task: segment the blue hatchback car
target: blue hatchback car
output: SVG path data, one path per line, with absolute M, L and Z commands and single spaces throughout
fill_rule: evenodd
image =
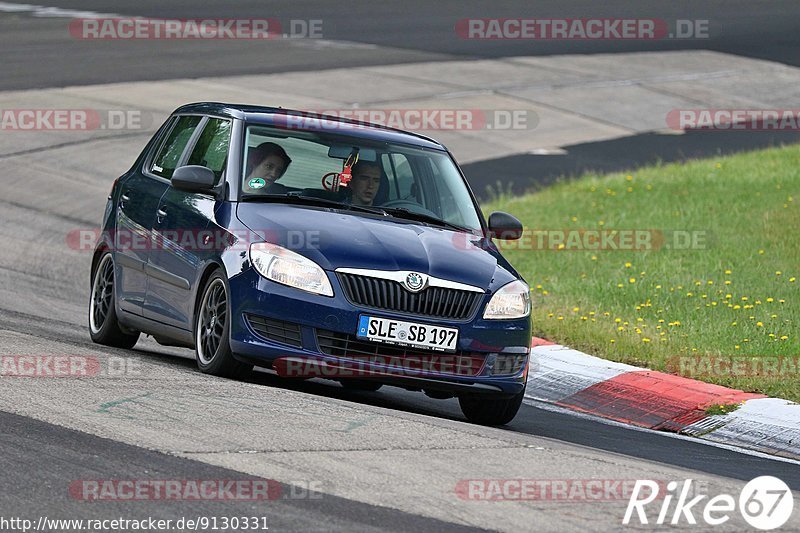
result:
M 468 421 L 496 426 L 511 421 L 519 409 L 526 387 L 531 334 L 529 287 L 499 252 L 492 239 L 518 239 L 523 231 L 520 222 L 510 214 L 495 212 L 486 221 L 461 171 L 447 149 L 428 137 L 384 127 L 285 109 L 198 102 L 178 108 L 151 139 L 131 169 L 114 182 L 92 263 L 89 323 L 92 341 L 111 346 L 132 348 L 141 333 L 152 335 L 161 344 L 194 348 L 201 372 L 232 378 L 244 377 L 255 365 L 270 368 L 283 377 L 332 379 L 351 389 L 375 390 L 386 384 L 421 391 L 436 399 L 457 397 Z

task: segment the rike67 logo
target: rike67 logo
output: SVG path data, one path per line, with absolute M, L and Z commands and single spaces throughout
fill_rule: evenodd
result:
M 747 523 L 752 527 L 759 530 L 771 530 L 784 526 L 791 516 L 793 509 L 793 495 L 786 483 L 776 477 L 768 476 L 760 476 L 747 483 L 739 494 L 738 501 L 730 494 L 721 494 L 713 497 L 702 503 L 709 496 L 702 494 L 689 499 L 692 492 L 692 479 L 685 480 L 680 488 L 678 482 L 672 481 L 666 485 L 666 494 L 659 494 L 663 485 L 651 480 L 637 480 L 630 498 L 622 523 L 628 526 L 635 515 L 641 525 L 649 524 L 653 516 L 649 517 L 645 508 L 652 502 L 659 501 L 652 510 L 658 509 L 658 514 L 653 523 L 657 525 L 677 525 L 682 524 L 697 525 L 699 516 L 706 525 L 716 526 L 728 522 L 738 506 L 738 511 Z

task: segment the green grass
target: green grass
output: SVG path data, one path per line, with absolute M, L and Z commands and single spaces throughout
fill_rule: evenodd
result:
M 800 357 L 800 234 L 800 146 L 791 146 L 704 160 L 642 168 L 632 174 L 590 175 L 523 196 L 502 195 L 482 206 L 485 213 L 497 210 L 513 213 L 529 228 L 552 230 L 640 229 L 661 231 L 669 237 L 674 231 L 705 232 L 705 244 L 687 249 L 611 250 L 531 249 L 518 241 L 498 242 L 504 254 L 532 286 L 534 334 L 607 359 L 674 372 L 677 358 L 692 357 L 707 361 L 721 357 Z M 700 379 L 742 389 L 800 401 L 800 372 L 791 366 L 776 376 L 715 372 Z

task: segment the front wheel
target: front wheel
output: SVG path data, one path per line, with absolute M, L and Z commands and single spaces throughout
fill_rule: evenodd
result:
M 139 337 L 139 332 L 135 332 L 124 329 L 118 322 L 115 305 L 115 268 L 112 254 L 106 251 L 101 257 L 93 274 L 89 310 L 89 322 L 90 336 L 93 342 L 109 346 L 129 349 L 135 345 Z
M 217 376 L 238 379 L 245 377 L 252 370 L 253 366 L 238 361 L 234 358 L 230 347 L 229 336 L 231 315 L 230 315 L 227 285 L 221 272 L 217 270 L 211 276 L 205 285 L 196 315 L 195 329 L 196 361 L 201 372 Z
M 524 387 L 521 392 L 510 398 L 494 398 L 484 395 L 467 395 L 459 397 L 459 403 L 463 413 L 469 422 L 477 424 L 490 426 L 503 425 L 509 423 L 516 415 L 521 405 L 525 392 Z

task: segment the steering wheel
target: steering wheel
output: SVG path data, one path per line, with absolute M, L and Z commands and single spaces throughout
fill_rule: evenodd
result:
M 439 218 L 439 215 L 425 208 L 418 203 L 410 200 L 400 199 L 385 202 L 378 207 L 393 208 L 404 208 L 411 212 L 413 212 Z

